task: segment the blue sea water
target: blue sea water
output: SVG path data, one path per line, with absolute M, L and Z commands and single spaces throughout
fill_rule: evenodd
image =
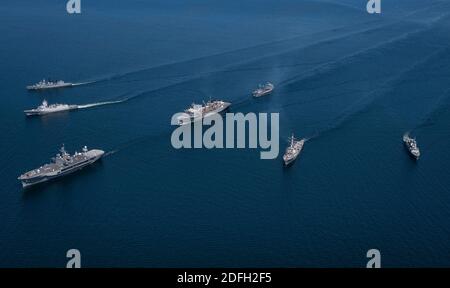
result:
M 433 267 L 450 265 L 450 154 L 446 151 L 450 143 L 450 1 L 383 0 L 382 15 L 370 15 L 365 11 L 366 1 L 348 0 L 307 1 L 285 0 L 251 0 L 229 1 L 186 0 L 119 1 L 115 0 L 82 1 L 82 15 L 67 15 L 64 1 L 50 0 L 29 1 L 19 0 L 0 3 L 0 133 L 0 267 L 65 267 L 65 252 L 71 248 L 80 249 L 84 267 L 365 267 L 367 249 L 380 249 L 384 267 Z M 311 137 L 297 162 L 285 170 L 281 160 L 260 160 L 256 149 L 176 150 L 170 144 L 172 114 L 209 97 L 233 101 L 232 112 L 280 112 L 280 139 L 282 150 L 291 131 L 302 137 Z M 63 142 L 70 151 L 86 146 L 114 152 L 97 164 L 74 175 L 27 191 L 22 190 L 17 176 L 48 161 Z M 44 98 L 53 103 L 85 104 L 124 99 L 130 99 L 122 103 L 31 119 L 25 117 L 22 111 L 37 106 Z M 45 77 L 89 84 L 67 89 L 34 93 L 24 87 Z M 423 156 L 416 164 L 405 151 L 401 138 L 406 131 L 417 137 Z M 271 81 L 278 87 L 272 95 L 252 100 L 250 93 L 257 83 Z

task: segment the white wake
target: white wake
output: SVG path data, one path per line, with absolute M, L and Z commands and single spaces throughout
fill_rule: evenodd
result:
M 113 101 L 101 102 L 89 104 L 81 105 L 77 105 L 78 109 L 85 109 L 100 106 L 116 104 L 122 103 L 128 100 L 129 99 L 122 99 L 124 100 Z

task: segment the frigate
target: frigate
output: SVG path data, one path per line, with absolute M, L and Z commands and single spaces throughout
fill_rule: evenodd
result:
M 44 79 L 39 82 L 33 85 L 30 85 L 26 87 L 29 90 L 39 90 L 57 88 L 70 87 L 75 85 L 72 83 L 64 82 L 63 80 L 53 81 Z
M 46 100 L 44 100 L 41 105 L 40 104 L 37 108 L 28 110 L 24 110 L 24 113 L 28 116 L 37 116 L 66 111 L 78 109 L 78 105 L 58 104 L 51 104 L 50 106 Z

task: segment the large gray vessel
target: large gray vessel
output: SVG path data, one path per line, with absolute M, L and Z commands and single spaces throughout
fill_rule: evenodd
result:
M 63 146 L 60 150 L 60 153 L 56 155 L 56 157 L 52 158 L 53 162 L 40 167 L 25 173 L 17 179 L 21 181 L 24 188 L 44 182 L 63 176 L 67 175 L 83 168 L 97 161 L 104 155 L 104 151 L 100 150 L 88 150 L 86 146 L 83 149 L 81 153 L 76 152 L 72 155 L 68 154 Z
M 227 109 L 231 104 L 231 103 L 218 100 L 213 101 L 209 100 L 205 105 L 192 104 L 192 106 L 184 111 L 184 114 L 180 115 L 177 119 L 180 126 L 189 124 L 203 119 L 207 117 L 221 112 Z

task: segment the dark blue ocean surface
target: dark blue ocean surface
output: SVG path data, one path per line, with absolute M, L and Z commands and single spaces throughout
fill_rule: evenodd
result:
M 67 15 L 64 1 L 50 0 L 28 1 L 5 1 L 0 6 L 0 133 L 0 266 L 65 267 L 67 249 L 76 248 L 82 252 L 82 265 L 86 267 L 243 267 L 365 267 L 367 249 L 376 248 L 381 251 L 383 267 L 450 266 L 450 110 L 450 1 L 420 0 L 383 1 L 382 15 L 370 15 L 365 11 L 366 1 L 352 0 L 303 1 L 297 0 L 260 0 L 220 1 L 195 0 L 113 1 L 82 1 L 82 15 Z M 173 149 L 170 142 L 172 114 L 210 97 L 234 102 L 231 112 L 280 112 L 280 141 L 282 151 L 291 132 L 301 137 L 311 137 L 297 162 L 287 170 L 280 159 L 260 161 L 258 149 Z M 48 162 L 63 142 L 71 152 L 83 146 L 114 152 L 97 164 L 74 175 L 24 192 L 17 178 L 20 174 Z M 22 111 L 37 106 L 45 98 L 51 103 L 86 104 L 125 99 L 122 103 L 32 119 L 26 118 Z M 24 87 L 45 77 L 87 84 L 68 89 L 29 93 Z M 423 155 L 416 164 L 403 148 L 402 135 L 407 131 L 417 138 Z M 277 89 L 271 96 L 252 100 L 250 93 L 257 83 L 271 81 Z

